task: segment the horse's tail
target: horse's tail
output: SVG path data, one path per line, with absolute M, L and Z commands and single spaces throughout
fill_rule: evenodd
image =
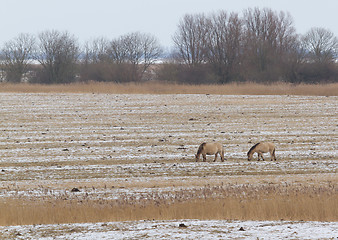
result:
M 198 149 L 197 153 L 198 154 L 196 155 L 201 154 L 202 150 L 203 152 L 204 146 L 207 144 L 205 142 L 201 144 Z
M 275 151 L 275 146 L 272 153 L 272 155 L 274 158 L 274 160 L 276 160 Z
M 248 156 L 257 146 L 258 145 L 261 143 L 258 143 L 256 144 L 250 148 L 250 149 L 247 154 Z
M 224 162 L 224 157 L 225 151 L 223 146 L 222 145 L 221 153 L 221 157 L 223 160 Z

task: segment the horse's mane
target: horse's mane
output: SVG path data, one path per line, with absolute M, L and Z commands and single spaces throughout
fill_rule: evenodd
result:
M 250 151 L 249 149 L 248 154 L 250 154 L 257 146 L 258 145 L 261 143 L 258 143 L 256 144 L 250 148 Z
M 205 142 L 203 143 L 199 146 L 197 154 L 200 154 L 201 153 L 203 149 L 206 144 Z

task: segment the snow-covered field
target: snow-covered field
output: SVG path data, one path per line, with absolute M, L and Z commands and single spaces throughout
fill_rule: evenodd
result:
M 0 199 L 55 199 L 65 195 L 69 198 L 114 199 L 127 196 L 140 197 L 148 193 L 162 193 L 167 195 L 173 191 L 223 184 L 237 186 L 242 184 L 271 185 L 294 184 L 324 186 L 337 184 L 338 152 L 338 97 L 300 96 L 264 96 L 190 95 L 84 94 L 26 94 L 0 93 Z M 228 221 L 195 221 L 184 221 L 188 228 L 177 228 L 181 221 L 147 222 L 134 222 L 86 224 L 23 226 L 0 228 L 6 235 L 18 232 L 17 237 L 29 236 L 33 239 L 47 237 L 44 232 L 56 234 L 51 236 L 68 239 L 113 238 L 120 239 L 157 238 L 224 238 L 255 239 L 270 236 L 274 239 L 305 239 L 337 237 L 337 223 L 303 222 L 250 222 Z M 212 156 L 208 157 L 209 162 L 194 162 L 194 156 L 200 143 L 208 141 L 218 141 L 224 144 L 226 161 L 213 163 Z M 247 161 L 246 153 L 253 144 L 267 140 L 276 143 L 277 162 L 271 162 L 268 153 L 265 157 L 267 161 Z M 80 192 L 70 193 L 72 188 L 78 188 Z M 246 231 L 237 231 L 241 226 Z
M 268 239 L 282 240 L 289 239 L 337 239 L 338 233 L 338 222 L 300 222 L 278 221 L 239 221 L 215 220 L 211 221 L 191 220 L 182 220 L 180 221 L 143 221 L 121 222 L 74 224 L 42 225 L 13 226 L 9 227 L 0 227 L 3 239 L 66 239 L 88 240 L 91 239 L 243 239 L 247 240 Z

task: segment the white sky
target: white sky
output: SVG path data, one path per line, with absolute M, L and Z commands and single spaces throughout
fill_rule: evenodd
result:
M 137 31 L 154 34 L 162 45 L 168 47 L 172 46 L 172 36 L 176 30 L 180 19 L 185 13 L 208 13 L 219 10 L 235 11 L 239 13 L 250 7 L 267 7 L 275 10 L 288 12 L 292 15 L 297 32 L 303 34 L 312 27 L 324 27 L 330 29 L 338 38 L 338 0 L 203 0 L 90 0 L 56 0 L 52 1 L 44 0 L 0 0 L 1 13 L 0 17 L 1 21 L 0 46 L 6 41 L 10 40 L 21 33 L 27 33 L 36 34 L 42 31 L 55 29 L 62 31 L 66 30 L 77 37 L 81 43 L 97 37 L 105 37 L 112 39 L 126 33 Z

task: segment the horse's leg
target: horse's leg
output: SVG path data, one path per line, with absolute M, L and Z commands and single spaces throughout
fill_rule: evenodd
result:
M 221 161 L 224 162 L 224 151 L 222 151 L 221 154 Z
M 260 160 L 260 157 L 264 162 L 265 160 L 263 157 L 263 156 L 262 152 L 258 152 L 258 160 Z
M 217 159 L 217 155 L 220 153 L 216 152 L 214 160 L 215 163 Z
M 273 151 L 274 152 L 272 152 L 274 160 L 276 161 L 275 150 L 274 148 Z
M 206 162 L 206 154 L 202 154 L 203 158 L 203 162 Z
M 263 156 L 263 153 L 261 153 L 261 157 L 264 162 L 265 160 Z

